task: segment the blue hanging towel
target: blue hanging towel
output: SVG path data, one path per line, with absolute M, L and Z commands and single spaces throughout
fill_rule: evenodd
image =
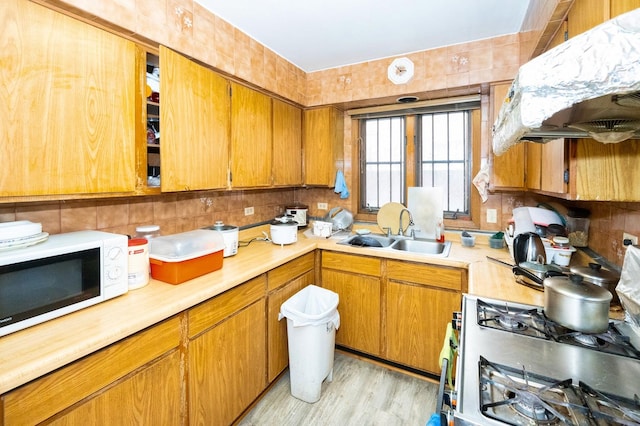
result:
M 349 193 L 343 173 L 341 170 L 338 170 L 336 175 L 334 192 L 337 193 L 341 193 L 340 198 L 345 199 L 349 197 Z

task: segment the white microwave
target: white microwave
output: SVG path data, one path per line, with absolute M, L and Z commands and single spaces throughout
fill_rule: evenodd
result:
M 0 252 L 0 337 L 5 335 L 84 308 L 121 295 L 128 291 L 128 237 L 124 235 L 88 230 L 52 235 L 44 242 L 28 247 Z

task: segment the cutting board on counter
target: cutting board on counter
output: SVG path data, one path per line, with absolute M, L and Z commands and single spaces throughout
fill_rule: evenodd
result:
M 438 222 L 443 220 L 443 189 L 440 187 L 409 187 L 408 192 L 407 207 L 413 216 L 415 233 L 416 237 L 425 238 L 435 238 L 436 232 L 436 226 Z

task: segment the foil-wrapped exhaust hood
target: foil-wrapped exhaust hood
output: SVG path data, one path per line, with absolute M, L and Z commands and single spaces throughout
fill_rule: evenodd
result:
M 571 39 L 533 59 L 521 67 L 501 108 L 493 128 L 493 152 L 499 156 L 520 141 L 545 142 L 559 138 L 593 138 L 604 143 L 620 142 L 630 138 L 640 138 L 640 8 L 617 17 Z

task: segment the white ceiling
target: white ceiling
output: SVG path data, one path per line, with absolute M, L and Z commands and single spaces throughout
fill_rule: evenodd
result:
M 519 32 L 530 0 L 448 0 L 444 1 L 424 0 L 195 0 L 201 5 L 306 72 L 310 72 L 394 56 L 450 45 L 489 38 Z

